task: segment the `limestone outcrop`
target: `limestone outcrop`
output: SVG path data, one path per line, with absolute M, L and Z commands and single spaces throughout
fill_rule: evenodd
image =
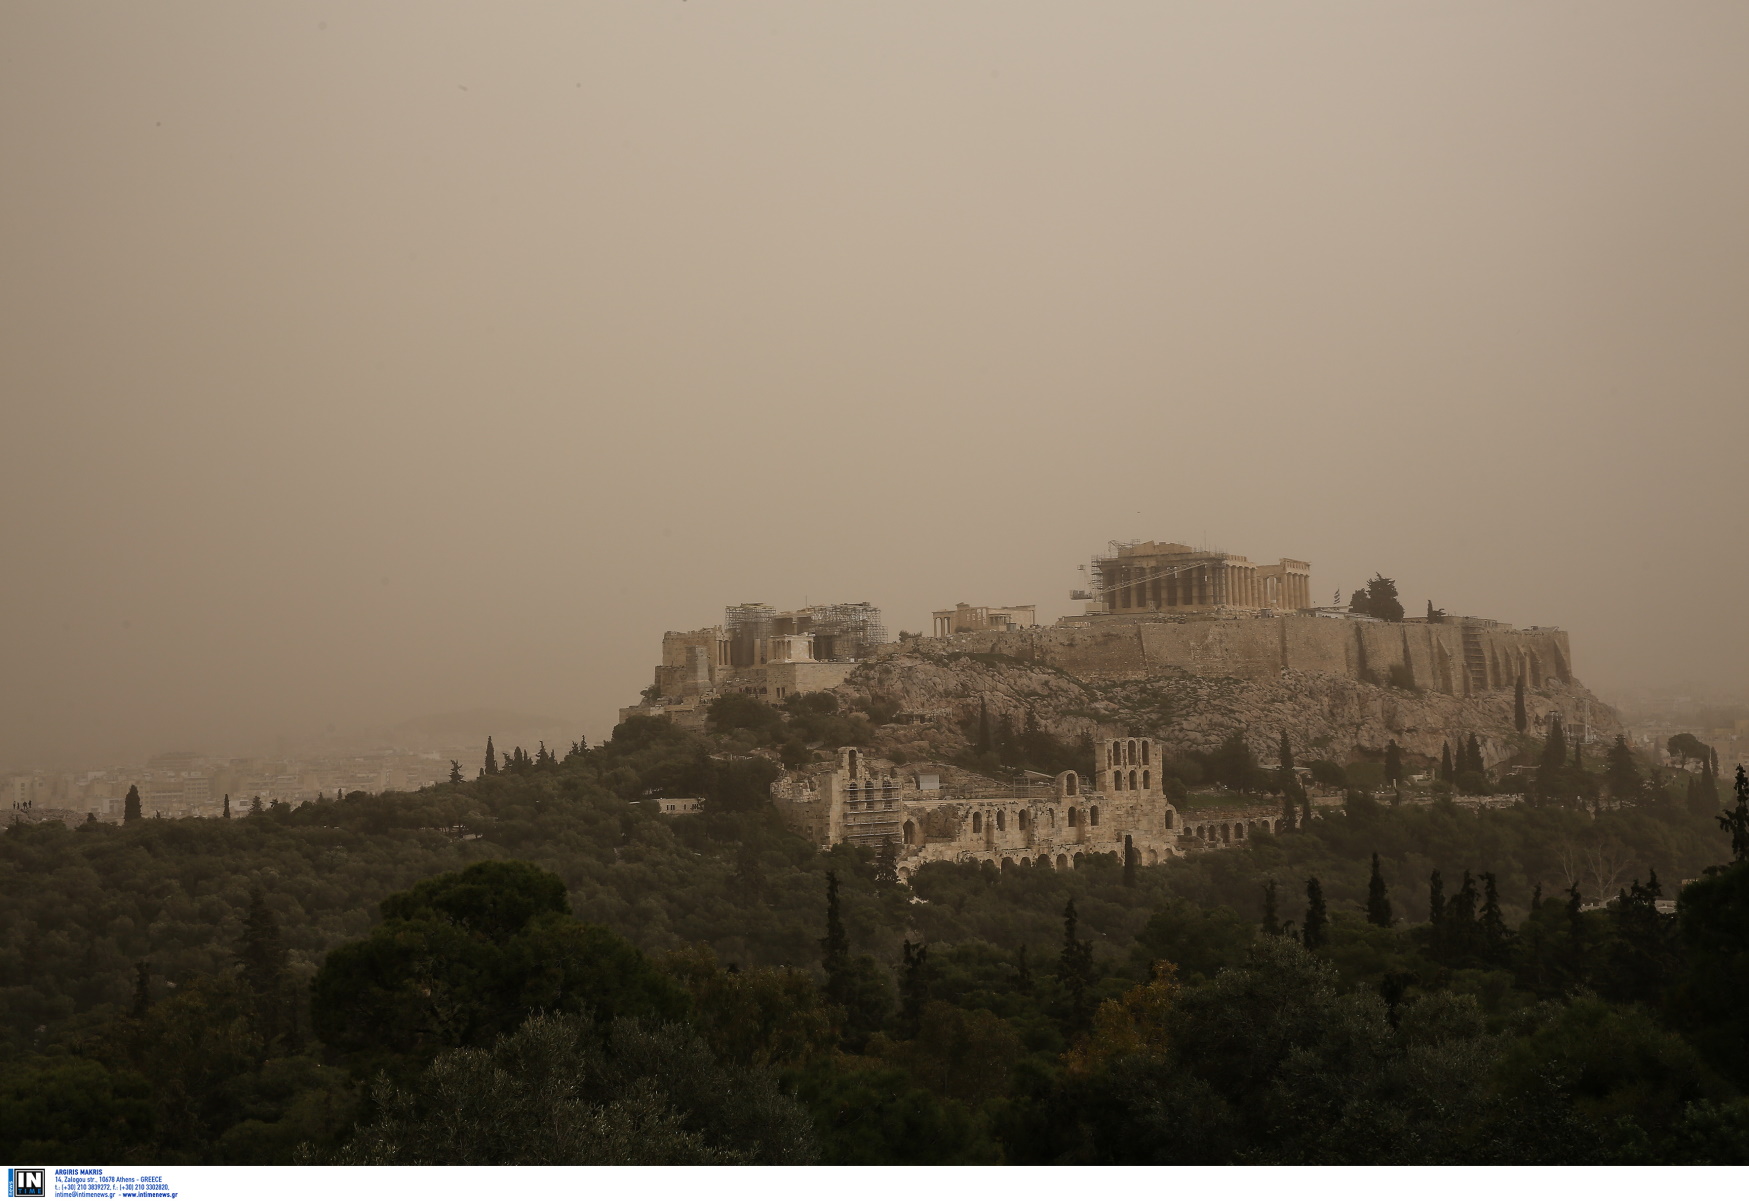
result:
M 881 753 L 901 760 L 952 759 L 968 752 L 983 706 L 993 724 L 1008 720 L 1021 730 L 1029 718 L 1059 739 L 1104 738 L 1135 734 L 1160 738 L 1171 751 L 1211 750 L 1237 729 L 1264 763 L 1273 762 L 1281 733 L 1286 730 L 1301 761 L 1323 757 L 1341 762 L 1379 752 L 1393 739 L 1411 760 L 1438 761 L 1443 744 L 1476 734 L 1489 767 L 1506 761 L 1524 745 L 1514 726 L 1514 694 L 1511 687 L 1472 694 L 1383 686 L 1332 672 L 1285 669 L 1261 679 L 1195 673 L 1176 666 L 1102 673 L 1103 678 L 1084 678 L 1044 662 L 995 653 L 958 650 L 938 640 L 918 640 L 891 649 L 859 665 L 837 691 L 848 700 L 898 707 L 899 719 L 881 728 Z M 1619 716 L 1575 679 L 1549 674 L 1524 694 L 1530 735 L 1540 737 L 1551 715 L 1559 714 L 1565 727 L 1598 739 L 1612 739 L 1621 729 Z

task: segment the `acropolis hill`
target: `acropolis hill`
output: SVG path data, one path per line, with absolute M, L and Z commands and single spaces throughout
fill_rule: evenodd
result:
M 861 753 L 824 746 L 773 786 L 774 801 L 822 843 L 901 841 L 905 867 L 933 858 L 1052 859 L 1128 846 L 1147 860 L 1234 840 L 1274 825 L 1273 801 L 1183 819 L 1165 795 L 1162 767 L 1177 754 L 1209 751 L 1238 731 L 1262 763 L 1271 763 L 1284 733 L 1302 759 L 1379 760 L 1394 741 L 1411 767 L 1439 762 L 1443 749 L 1475 740 L 1489 768 L 1522 752 L 1556 714 L 1580 745 L 1614 737 L 1620 719 L 1574 678 L 1568 634 L 1552 627 L 1516 628 L 1494 619 L 1442 615 L 1386 621 L 1344 608 L 1309 608 L 1310 563 L 1289 559 L 1261 567 L 1240 556 L 1148 541 L 1116 545 L 1092 562 L 1084 612 L 1038 627 L 1033 605 L 960 605 L 934 613 L 935 636 L 887 641 L 880 610 L 867 602 L 782 611 L 758 602 L 729 607 L 723 625 L 664 635 L 663 660 L 642 705 L 623 710 L 703 727 L 713 698 L 737 692 L 780 705 L 803 693 L 830 691 L 842 705 L 877 717 L 874 739 Z M 1032 729 L 1091 749 L 1095 761 L 1047 783 L 989 780 L 965 772 L 979 728 Z M 1517 730 L 1514 701 L 1522 682 L 1526 730 Z

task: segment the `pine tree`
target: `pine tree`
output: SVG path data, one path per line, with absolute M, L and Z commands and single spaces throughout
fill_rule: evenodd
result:
M 1385 777 L 1388 783 L 1396 785 L 1402 781 L 1402 756 L 1401 749 L 1393 739 L 1388 741 L 1385 759 Z
M 141 800 L 137 785 L 130 785 L 124 801 L 124 824 L 142 820 Z
M 249 811 L 252 816 L 261 814 L 263 810 L 261 798 L 259 794 L 255 794 L 252 799 Z
M 1067 993 L 1066 1025 L 1070 1033 L 1078 1033 L 1086 1028 L 1092 1017 L 1092 989 L 1095 982 L 1092 940 L 1078 939 L 1078 920 L 1073 898 L 1066 903 L 1064 914 L 1064 942 L 1059 957 L 1057 977 Z
M 1277 886 L 1274 879 L 1269 879 L 1264 886 L 1264 911 L 1262 927 L 1264 933 L 1271 936 L 1280 935 L 1281 929 L 1277 904 Z
M 1371 865 L 1371 875 L 1368 886 L 1367 911 L 1367 919 L 1369 923 L 1386 928 L 1393 924 L 1392 910 L 1385 882 L 1382 875 L 1379 855 L 1375 850 L 1372 854 Z
M 144 961 L 136 962 L 136 977 L 130 1014 L 133 1019 L 140 1020 L 146 1016 L 150 1006 L 150 964 Z
M 459 762 L 451 759 L 451 768 L 449 778 L 449 783 L 455 785 L 463 783 L 463 777 Z
M 1525 679 L 1522 670 L 1515 684 L 1514 707 L 1514 726 L 1521 735 L 1528 730 L 1528 719 L 1525 703 Z
M 1450 782 L 1454 780 L 1456 773 L 1449 741 L 1442 743 L 1442 756 L 1439 777 L 1442 781 Z
M 224 819 L 230 819 L 232 816 L 230 799 L 228 793 L 224 794 L 222 815 Z
M 499 765 L 492 738 L 489 734 L 485 751 L 483 769 L 483 774 L 491 776 L 499 774 Z
M 1327 912 L 1321 884 L 1315 876 L 1307 880 L 1307 895 L 1308 905 L 1302 933 L 1303 943 L 1308 950 L 1315 950 L 1323 946 L 1327 939 Z
M 1430 874 L 1429 883 L 1429 923 L 1437 937 L 1443 929 L 1446 916 L 1446 905 L 1442 877 L 1439 869 L 1433 869 Z

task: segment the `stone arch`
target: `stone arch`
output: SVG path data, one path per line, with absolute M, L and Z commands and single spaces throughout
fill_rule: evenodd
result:
M 1056 858 L 1056 867 L 1058 871 L 1069 870 L 1070 864 L 1066 855 L 1059 853 Z
M 1024 810 L 1017 811 L 1017 828 L 1022 831 L 1027 830 L 1029 825 L 1029 816 L 1028 811 Z
M 1097 806 L 1090 806 L 1088 812 L 1088 824 L 1091 826 L 1099 826 L 1099 810 Z
M 1158 850 L 1150 849 L 1147 853 L 1147 866 L 1157 866 L 1159 861 Z
M 1005 872 L 1014 868 L 1015 864 L 1013 859 L 1009 857 L 1003 857 L 1000 862 L 1000 870 Z
M 1150 764 L 1150 757 L 1151 740 L 1145 739 L 1141 741 L 1141 762 L 1145 766 Z
M 974 834 L 981 833 L 983 829 L 983 817 L 981 813 L 975 812 L 972 816 L 972 831 Z
M 918 841 L 917 834 L 917 827 L 914 821 L 907 819 L 902 826 L 903 840 L 906 845 L 917 845 Z
M 999 810 L 995 814 L 996 822 L 996 827 L 997 831 L 1005 831 L 1005 811 Z
M 858 750 L 853 748 L 848 751 L 847 759 L 848 773 L 851 779 L 856 779 L 858 772 Z
M 1067 810 L 1066 817 L 1066 823 L 1069 828 L 1077 828 L 1079 815 L 1077 808 L 1071 807 Z
M 1137 775 L 1136 771 L 1132 769 L 1129 773 L 1128 786 L 1129 790 L 1136 790 L 1137 784 Z
M 1056 816 L 1053 808 L 1047 810 L 1048 827 L 1052 829 L 1056 829 Z
M 1108 766 L 1115 766 L 1121 762 L 1121 743 L 1114 741 L 1109 744 L 1108 753 Z
M 1173 810 L 1167 809 L 1164 814 L 1164 827 L 1169 830 L 1174 827 L 1175 814 Z
M 1223 823 L 1220 828 L 1220 840 L 1225 843 L 1230 841 L 1230 827 L 1228 823 Z
M 1147 770 L 1143 770 L 1141 778 L 1141 786 L 1143 791 L 1149 791 L 1151 788 L 1151 772 Z
M 1071 771 L 1062 773 L 1062 786 L 1064 794 L 1070 796 L 1078 795 L 1079 790 L 1078 773 Z
M 1081 852 L 1073 855 L 1072 863 L 1074 868 L 1078 869 L 1082 867 L 1084 862 L 1084 856 Z
M 1020 867 L 1026 868 L 1031 866 L 1031 861 L 1029 857 L 1023 856 L 1018 861 Z
M 1137 760 L 1137 741 L 1134 739 L 1129 739 L 1127 747 L 1127 755 L 1126 762 L 1131 765 L 1135 764 Z

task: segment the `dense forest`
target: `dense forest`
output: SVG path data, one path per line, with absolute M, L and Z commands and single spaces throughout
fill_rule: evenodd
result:
M 1508 809 L 1389 802 L 1360 791 L 1289 832 L 1151 867 L 1096 857 L 1076 872 L 931 863 L 901 882 L 889 857 L 843 847 L 822 853 L 786 828 L 766 799 L 775 761 L 866 738 L 870 718 L 805 705 L 770 712 L 725 706 L 710 735 L 634 718 L 601 747 L 489 756 L 477 775 L 409 794 L 362 795 L 211 819 L 11 825 L 0 844 L 0 1148 L 15 1160 L 210 1163 L 1744 1163 L 1749 1140 L 1749 782 L 1719 783 L 1711 764 L 1650 784 L 1620 755 L 1603 803 L 1553 781 L 1566 753 L 1544 754 L 1548 787 Z M 662 817 L 648 797 L 702 795 L 703 813 Z

